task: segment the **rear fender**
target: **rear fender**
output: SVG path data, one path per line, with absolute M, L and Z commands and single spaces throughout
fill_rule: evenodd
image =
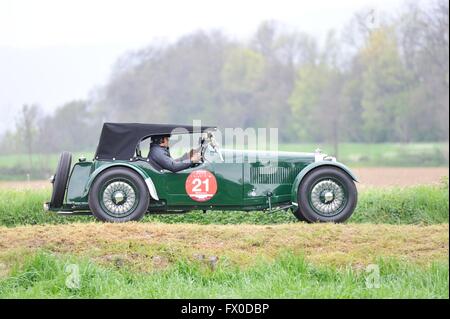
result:
M 116 167 L 125 167 L 130 169 L 134 171 L 140 175 L 144 180 L 150 195 L 154 200 L 159 200 L 155 186 L 150 176 L 143 170 L 139 167 L 126 163 L 110 163 L 112 164 L 103 165 L 95 170 L 90 176 L 85 188 L 84 194 L 86 197 L 89 192 L 91 186 L 96 177 L 105 170 Z
M 348 174 L 355 182 L 359 182 L 357 178 L 351 171 L 348 167 L 341 163 L 333 161 L 319 161 L 310 164 L 303 169 L 296 177 L 292 186 L 291 195 L 291 202 L 296 206 L 298 205 L 297 201 L 298 195 L 298 189 L 300 184 L 305 176 L 311 171 L 320 167 L 336 167 L 342 170 Z

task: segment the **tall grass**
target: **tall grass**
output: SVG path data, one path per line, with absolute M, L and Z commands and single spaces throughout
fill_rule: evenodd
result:
M 15 190 L 0 189 L 0 225 L 11 226 L 29 224 L 29 225 L 50 223 L 48 224 L 57 224 L 68 223 L 76 221 L 92 221 L 93 217 L 69 216 L 60 216 L 54 213 L 45 212 L 43 209 L 43 203 L 49 201 L 51 193 L 49 189 L 38 189 L 34 190 L 30 189 L 19 190 Z
M 378 223 L 401 224 L 427 224 L 448 223 L 449 219 L 449 204 L 448 181 L 439 186 L 417 186 L 406 188 L 394 188 L 389 190 L 383 189 L 372 189 L 361 194 L 361 199 L 358 204 L 357 210 L 350 220 L 351 222 L 360 223 Z
M 370 189 L 360 192 L 358 205 L 349 222 L 356 223 L 416 224 L 426 224 L 449 223 L 449 204 L 448 181 L 444 181 L 441 185 L 429 186 L 417 186 L 405 188 L 375 189 Z M 0 189 L 0 225 L 9 226 L 28 224 L 59 224 L 77 221 L 82 222 L 90 222 L 94 220 L 92 216 L 60 216 L 54 213 L 43 211 L 42 203 L 50 198 L 50 190 L 45 189 L 35 190 L 10 190 Z M 149 214 L 144 218 L 143 222 L 186 223 L 209 224 L 269 224 L 292 223 L 298 220 L 289 212 L 282 211 L 273 213 L 260 212 L 210 211 L 206 213 L 195 211 L 187 214 Z
M 393 260 L 379 260 L 377 264 L 380 272 L 379 282 L 369 281 L 380 286 L 368 286 L 367 282 L 371 272 L 349 268 L 336 268 L 328 266 L 315 266 L 305 261 L 301 256 L 285 253 L 272 262 L 262 260 L 250 268 L 242 269 L 223 262 L 213 269 L 199 262 L 178 261 L 164 270 L 155 271 L 145 274 L 114 267 L 101 267 L 87 260 L 81 260 L 70 257 L 61 258 L 41 252 L 27 259 L 22 266 L 17 265 L 6 279 L 0 280 L 0 298 L 52 298 L 56 297 L 95 298 L 270 298 L 449 298 L 449 278 L 448 263 L 435 263 L 428 266 L 415 266 Z M 79 285 L 66 286 L 68 275 L 76 275 L 74 264 L 78 271 Z

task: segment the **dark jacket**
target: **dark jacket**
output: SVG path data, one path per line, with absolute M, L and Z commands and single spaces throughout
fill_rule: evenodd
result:
M 157 144 L 151 144 L 149 155 L 149 158 L 156 167 L 156 168 L 160 170 L 164 169 L 168 170 L 172 172 L 177 172 L 188 168 L 192 166 L 192 162 L 190 160 L 189 155 L 187 153 L 180 158 L 175 160 L 171 158 L 170 152 L 168 147 L 164 147 Z

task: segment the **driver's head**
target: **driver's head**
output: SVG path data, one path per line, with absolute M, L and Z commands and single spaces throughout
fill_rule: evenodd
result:
M 161 146 L 168 147 L 169 145 L 169 143 L 170 135 L 168 134 L 164 135 L 160 135 L 152 136 L 152 144 L 156 144 Z

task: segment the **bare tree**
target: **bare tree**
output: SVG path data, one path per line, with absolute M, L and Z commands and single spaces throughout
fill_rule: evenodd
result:
M 40 114 L 40 108 L 37 104 L 30 105 L 24 104 L 21 109 L 18 117 L 16 121 L 16 127 L 17 133 L 21 141 L 25 147 L 25 150 L 28 155 L 29 166 L 30 172 L 33 168 L 32 155 L 34 150 L 33 146 L 35 142 L 36 138 L 35 138 L 38 131 L 38 121 Z

